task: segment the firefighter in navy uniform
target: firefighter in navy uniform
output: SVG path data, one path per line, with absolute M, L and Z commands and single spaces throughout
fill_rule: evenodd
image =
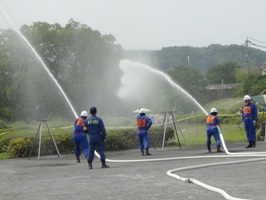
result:
M 152 124 L 152 120 L 149 117 L 145 116 L 145 110 L 141 108 L 139 111 L 139 115 L 137 116 L 138 134 L 139 142 L 139 146 L 141 153 L 141 155 L 144 155 L 144 151 L 145 149 L 145 154 L 146 156 L 150 156 L 149 149 L 150 146 L 149 141 L 148 131 Z
M 97 112 L 97 108 L 95 107 L 91 107 L 90 110 L 91 117 L 89 117 L 87 118 L 85 123 L 84 130 L 89 136 L 89 150 L 88 161 L 89 169 L 92 169 L 92 163 L 94 159 L 94 152 L 96 148 L 96 145 L 100 155 L 100 159 L 102 163 L 102 168 L 109 168 L 109 166 L 105 164 L 106 157 L 104 151 L 104 142 L 106 139 L 106 132 L 104 124 L 102 119 L 101 118 L 96 116 Z
M 206 118 L 206 122 L 207 130 L 206 128 L 207 135 L 207 139 L 206 144 L 207 142 L 207 148 L 210 153 L 211 151 L 211 137 L 213 136 L 216 142 L 217 151 L 218 153 L 223 152 L 220 150 L 221 144 L 219 136 L 218 128 L 215 126 L 219 126 L 220 122 L 220 120 L 217 116 L 218 112 L 216 108 L 212 108 L 210 111 L 210 113 Z
M 83 130 L 84 128 L 85 121 L 88 115 L 87 111 L 82 111 L 80 117 L 75 120 L 74 125 L 73 136 L 74 146 L 75 144 L 74 150 L 77 162 L 78 163 L 80 163 L 80 157 L 81 153 L 80 146 L 82 147 L 83 153 L 86 158 L 88 157 L 88 146 L 87 137 Z
M 242 107 L 242 120 L 244 124 L 245 129 L 247 136 L 249 144 L 246 148 L 255 148 L 256 146 L 256 135 L 255 124 L 257 123 L 258 119 L 257 110 L 257 106 L 254 104 L 249 101 L 251 101 L 251 97 L 249 95 L 245 95 L 243 99 L 245 103 Z

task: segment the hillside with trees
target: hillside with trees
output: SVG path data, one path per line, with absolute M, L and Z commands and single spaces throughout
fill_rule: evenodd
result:
M 246 68 L 246 66 L 256 66 L 260 67 L 264 63 L 266 62 L 266 52 L 261 50 L 241 45 L 234 45 L 224 46 L 217 44 L 213 44 L 206 47 L 191 47 L 187 46 L 179 47 L 166 47 L 159 50 L 134 50 L 124 51 L 124 58 L 132 60 L 141 62 L 152 66 L 156 68 L 161 70 L 166 71 L 176 66 L 182 65 L 184 66 L 197 68 L 200 72 L 206 72 L 212 67 L 217 65 L 221 65 L 227 63 L 235 63 L 242 68 Z

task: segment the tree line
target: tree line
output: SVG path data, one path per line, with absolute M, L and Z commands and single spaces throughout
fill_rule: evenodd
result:
M 132 60 L 142 62 L 168 73 L 172 77 L 174 81 L 178 83 L 203 104 L 206 103 L 214 98 L 212 93 L 206 90 L 206 85 L 217 84 L 222 84 L 239 83 L 239 86 L 232 90 L 232 97 L 242 96 L 246 94 L 255 95 L 261 94 L 265 87 L 266 76 L 262 75 L 262 66 L 266 61 L 266 52 L 258 49 L 249 48 L 239 45 L 233 45 L 225 46 L 214 44 L 207 47 L 197 48 L 199 47 L 166 47 L 159 50 L 128 50 L 124 52 L 124 57 Z
M 116 95 L 121 85 L 122 71 L 119 66 L 120 59 L 130 59 L 149 64 L 153 67 L 163 71 L 170 75 L 175 82 L 179 84 L 197 99 L 201 103 L 205 103 L 213 97 L 206 95 L 206 85 L 220 83 L 222 79 L 224 83 L 241 83 L 240 87 L 235 89 L 234 96 L 246 94 L 255 95 L 264 90 L 265 77 L 260 74 L 254 63 L 264 63 L 265 52 L 251 50 L 257 59 L 250 62 L 248 79 L 246 76 L 246 71 L 238 59 L 243 52 L 236 51 L 241 47 L 233 46 L 229 49 L 215 44 L 203 50 L 207 53 L 209 60 L 195 53 L 200 49 L 189 47 L 174 47 L 164 48 L 159 51 L 125 51 L 120 44 L 116 44 L 116 38 L 112 35 L 102 35 L 98 30 L 93 30 L 88 26 L 70 19 L 64 27 L 57 23 L 51 24 L 44 22 L 35 22 L 31 25 L 23 25 L 20 30 L 43 60 L 45 64 L 66 93 L 77 113 L 93 105 L 99 107 L 110 115 L 119 115 L 127 111 L 129 105 Z M 24 42 L 14 30 L 4 28 L 0 33 L 0 119 L 8 121 L 40 119 L 52 113 L 72 120 L 73 116 L 65 100 L 38 59 L 32 52 L 31 48 Z M 184 100 L 176 105 L 178 109 L 185 113 L 189 107 Z M 171 103 L 176 102 L 177 97 L 172 90 L 166 90 L 165 95 L 170 96 Z M 192 55 L 190 65 L 186 66 L 188 55 Z M 179 53 L 181 48 L 183 49 L 183 53 Z

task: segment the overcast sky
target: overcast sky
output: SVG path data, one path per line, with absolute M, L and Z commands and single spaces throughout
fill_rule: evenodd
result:
M 121 44 L 124 49 L 137 49 L 158 50 L 164 47 L 179 46 L 205 47 L 211 44 L 231 45 L 232 44 L 243 45 L 248 36 L 256 44 L 266 46 L 266 0 L 0 0 L 0 5 L 14 24 L 19 28 L 24 24 L 31 25 L 36 21 L 47 22 L 51 24 L 58 23 L 64 26 L 71 18 L 78 22 L 85 24 L 103 34 L 111 34 L 117 39 L 116 43 Z M 0 29 L 11 28 L 0 9 Z

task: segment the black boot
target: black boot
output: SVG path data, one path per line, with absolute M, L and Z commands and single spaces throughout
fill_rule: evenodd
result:
M 148 149 L 146 149 L 146 151 L 145 155 L 148 156 L 153 155 L 151 154 L 150 154 Z
M 101 160 L 102 164 L 102 168 L 110 168 L 108 167 L 110 166 L 106 165 L 105 160 Z
M 252 148 L 252 142 L 249 142 L 249 145 L 245 148 Z
M 255 148 L 256 146 L 256 142 L 252 142 L 252 147 Z
M 80 159 L 79 156 L 76 156 L 77 163 L 80 163 Z
M 207 145 L 207 150 L 208 148 L 209 153 L 211 153 L 211 149 L 210 145 Z
M 92 161 L 89 161 L 88 159 L 88 163 L 89 169 L 93 169 L 92 166 Z
M 141 155 L 144 156 L 144 151 L 145 150 L 141 149 Z
M 223 152 L 220 150 L 220 146 L 218 147 L 217 148 L 217 153 Z

